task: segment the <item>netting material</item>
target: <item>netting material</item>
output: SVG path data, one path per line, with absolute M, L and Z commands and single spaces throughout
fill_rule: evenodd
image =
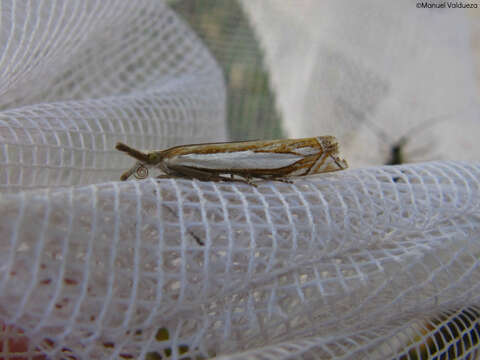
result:
M 1 249 L 3 267 L 1 287 L 3 321 L 21 327 L 31 339 L 43 339 L 43 347 L 60 357 L 62 347 L 70 349 L 79 357 L 114 357 L 120 354 L 142 355 L 186 345 L 189 355 L 211 356 L 287 342 L 298 345 L 300 353 L 309 349 L 303 343 L 313 336 L 315 346 L 325 354 L 346 334 L 358 340 L 331 353 L 331 357 L 366 353 L 405 331 L 405 323 L 420 318 L 426 319 L 444 309 L 455 308 L 478 302 L 478 257 L 480 248 L 475 236 L 478 231 L 478 166 L 456 163 L 432 163 L 415 166 L 348 171 L 296 181 L 295 185 L 266 183 L 257 188 L 251 186 L 171 180 L 115 183 L 11 195 L 1 198 L 1 237 L 6 240 Z M 154 340 L 157 331 L 167 328 L 172 339 L 161 342 Z M 391 356 L 408 344 L 396 339 L 397 349 L 390 348 Z M 204 239 L 205 246 L 197 245 L 194 236 Z
M 113 359 L 206 358 L 216 356 L 232 358 L 284 358 L 407 359 L 423 354 L 455 353 L 458 359 L 478 356 L 479 323 L 478 163 L 443 162 L 354 170 L 301 179 L 292 185 L 265 181 L 257 188 L 248 185 L 177 180 L 117 182 L 121 173 L 132 165 L 132 160 L 112 149 L 117 140 L 145 149 L 224 138 L 225 92 L 220 69 L 198 39 L 168 8 L 158 1 L 108 1 L 1 3 L 2 8 L 1 57 L 0 183 L 3 194 L 0 198 L 0 357 L 38 358 Z
M 128 2 L 86 1 L 81 3 L 48 2 L 30 3 L 26 8 L 15 2 L 2 4 L 3 29 L 2 34 L 3 56 L 0 60 L 3 110 L 0 115 L 1 165 L 0 176 L 1 190 L 8 192 L 40 187 L 82 184 L 116 179 L 131 161 L 114 150 L 115 142 L 121 140 L 141 148 L 161 148 L 187 142 L 194 138 L 199 142 L 225 138 L 224 114 L 225 110 L 225 94 L 221 72 L 213 59 L 196 37 L 164 4 L 154 1 Z M 38 44 L 38 52 L 31 49 L 32 44 Z M 7 27 L 8 23 L 16 24 L 11 28 Z

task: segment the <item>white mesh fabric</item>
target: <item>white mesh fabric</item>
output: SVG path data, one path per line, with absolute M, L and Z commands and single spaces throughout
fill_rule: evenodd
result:
M 225 97 L 221 71 L 199 40 L 161 1 L 89 1 L 71 2 L 55 1 L 27 2 L 3 1 L 2 9 L 0 101 L 4 110 L 0 114 L 1 167 L 0 172 L 0 187 L 7 192 L 40 187 L 81 184 L 117 179 L 120 173 L 131 164 L 132 160 L 114 150 L 115 143 L 120 140 L 141 148 L 158 148 L 189 142 L 193 137 L 199 142 L 213 139 L 220 140 L 225 138 L 224 113 Z
M 0 128 L 0 341 L 0 357 L 22 359 L 90 359 L 233 358 L 402 359 L 455 354 L 458 359 L 477 358 L 480 335 L 478 214 L 480 166 L 476 163 L 444 162 L 351 170 L 301 179 L 292 184 L 260 181 L 259 186 L 171 179 L 118 182 L 119 175 L 134 163 L 132 159 L 112 149 L 118 140 L 139 148 L 160 149 L 170 145 L 224 139 L 225 91 L 220 69 L 199 40 L 169 8 L 159 1 L 3 2 L 0 41 L 1 97 Z
M 387 359 L 416 347 L 427 339 L 428 323 L 442 312 L 475 308 L 478 316 L 479 259 L 478 228 L 480 167 L 453 162 L 347 171 L 297 181 L 295 185 L 265 182 L 257 188 L 247 185 L 207 183 L 187 180 L 172 180 L 111 183 L 64 189 L 54 189 L 4 196 L 1 200 L 2 275 L 0 286 L 3 322 L 20 327 L 34 343 L 55 358 L 61 357 L 67 349 L 80 358 L 117 358 L 122 354 L 140 358 L 169 350 L 178 356 L 180 349 L 189 357 L 228 354 L 243 358 L 245 354 L 274 358 L 317 354 L 316 358 L 368 358 Z M 458 330 L 468 337 L 470 328 Z M 195 238 L 201 239 L 206 245 L 198 245 Z

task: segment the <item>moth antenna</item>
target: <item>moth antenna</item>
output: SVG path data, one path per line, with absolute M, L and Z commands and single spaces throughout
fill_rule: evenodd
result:
M 118 142 L 116 145 L 116 149 L 120 151 L 125 152 L 130 156 L 144 163 L 150 163 L 148 155 L 140 151 L 130 147 L 124 143 Z
M 436 124 L 451 120 L 463 116 L 473 109 L 477 109 L 477 106 L 474 104 L 469 104 L 459 109 L 458 111 L 445 113 L 440 115 L 437 115 L 426 120 L 409 129 L 407 133 L 401 137 L 409 137 L 413 134 L 424 131 Z
M 422 122 L 421 122 L 410 129 L 401 137 L 403 138 L 407 138 L 412 136 L 413 134 L 424 131 L 436 124 L 439 123 L 446 121 L 454 117 L 449 114 L 450 115 L 437 116 L 433 117 Z
M 363 113 L 354 109 L 352 105 L 349 104 L 345 101 L 339 101 L 343 108 L 349 112 L 354 119 L 358 119 L 359 122 L 366 124 L 369 129 L 382 141 L 386 144 L 389 145 L 393 140 L 382 128 L 377 125 L 372 121 Z

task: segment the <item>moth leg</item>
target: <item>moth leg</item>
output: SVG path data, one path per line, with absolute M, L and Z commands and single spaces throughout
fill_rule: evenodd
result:
M 235 179 L 231 173 L 230 178 L 223 178 L 223 181 L 230 181 L 246 183 L 247 184 L 256 187 L 258 187 L 258 185 L 254 183 L 251 177 L 246 177 L 242 176 L 241 175 L 242 179 Z M 238 176 L 240 176 L 239 174 Z
M 265 180 L 276 181 L 291 184 L 293 184 L 293 181 L 282 177 L 278 177 L 266 175 L 265 176 L 259 175 L 255 175 L 255 177 L 261 179 Z
M 289 180 L 285 178 L 272 178 L 273 181 L 283 182 L 284 183 L 291 184 L 295 183 L 291 180 Z
M 241 179 L 237 179 L 233 176 L 236 176 L 232 173 L 229 174 L 230 177 L 228 178 L 224 178 L 223 182 L 224 181 L 230 181 L 241 182 L 246 183 L 253 186 L 258 187 L 255 183 L 252 182 L 252 178 L 250 177 L 245 176 L 241 175 L 236 175 L 242 178 Z

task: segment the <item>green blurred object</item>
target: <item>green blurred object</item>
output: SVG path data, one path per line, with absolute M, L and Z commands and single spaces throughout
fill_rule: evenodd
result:
M 225 76 L 227 91 L 227 123 L 230 140 L 276 139 L 285 137 L 280 122 L 280 117 L 276 109 L 274 95 L 270 88 L 269 75 L 264 65 L 263 53 L 259 46 L 259 43 L 238 1 L 200 0 L 180 0 L 169 2 L 170 6 L 187 22 L 200 37 L 210 50 L 222 68 Z

